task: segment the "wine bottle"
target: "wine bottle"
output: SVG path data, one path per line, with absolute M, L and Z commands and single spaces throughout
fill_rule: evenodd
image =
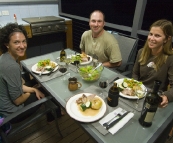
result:
M 107 100 L 107 104 L 112 107 L 116 107 L 118 105 L 119 95 L 119 89 L 116 82 L 115 81 L 113 85 L 109 90 Z
M 147 93 L 147 94 L 144 101 L 143 108 L 141 112 L 141 115 L 139 119 L 139 123 L 143 126 L 146 127 L 150 127 L 152 125 L 152 121 L 154 117 L 158 107 L 159 103 L 163 102 L 162 101 L 162 99 L 158 94 L 159 88 L 161 84 L 161 81 L 157 80 L 154 81 L 153 89 Z
M 62 49 L 60 53 L 60 62 L 63 62 L 64 61 L 66 57 L 66 53 L 64 49 Z

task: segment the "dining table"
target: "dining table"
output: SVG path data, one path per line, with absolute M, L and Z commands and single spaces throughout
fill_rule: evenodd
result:
M 120 73 L 118 73 L 108 68 L 104 67 L 103 72 L 102 70 L 101 78 L 103 77 L 107 79 L 110 84 L 105 90 L 105 95 L 102 97 L 105 102 L 106 110 L 104 114 L 98 119 L 90 122 L 84 121 L 79 118 L 74 118 L 81 126 L 96 142 L 101 143 L 151 143 L 158 142 L 162 138 L 166 138 L 165 132 L 166 133 L 168 132 L 168 128 L 172 125 L 173 117 L 173 109 L 172 111 L 173 104 L 171 101 L 166 108 L 158 108 L 153 120 L 151 127 L 145 127 L 141 126 L 138 120 L 141 114 L 144 98 L 138 100 L 138 104 L 136 99 L 127 99 L 123 97 L 119 96 L 119 102 L 117 107 L 110 107 L 107 103 L 107 94 L 109 89 L 112 85 L 114 79 L 118 77 L 121 78 L 126 78 Z M 85 93 L 90 93 L 99 94 L 102 90 L 98 87 L 99 80 L 94 81 L 92 82 L 84 81 L 80 76 L 76 69 L 76 66 L 69 64 L 67 72 L 64 74 L 60 73 L 58 70 L 48 76 L 47 74 L 40 76 L 31 69 L 38 61 L 42 60 L 49 59 L 54 62 L 60 64 L 59 58 L 60 54 L 60 51 L 50 53 L 30 58 L 23 60 L 20 63 L 22 68 L 31 74 L 33 78 L 35 78 L 45 90 L 47 90 L 59 103 L 65 110 L 67 109 L 66 105 L 70 98 L 71 98 L 78 94 Z M 133 113 L 134 115 L 127 123 L 114 134 L 112 134 L 104 128 L 99 122 L 103 118 L 108 114 L 116 109 L 120 108 L 119 107 L 124 109 Z M 71 77 L 75 77 L 82 85 L 82 87 L 74 91 L 69 91 L 68 86 L 69 81 L 67 80 Z M 70 49 L 65 49 L 67 56 L 74 54 L 76 52 Z

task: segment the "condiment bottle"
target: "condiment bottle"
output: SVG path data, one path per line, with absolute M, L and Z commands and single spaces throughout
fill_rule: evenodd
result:
M 155 80 L 154 83 L 153 89 L 147 93 L 146 97 L 144 101 L 143 107 L 140 118 L 139 117 L 139 122 L 142 126 L 146 127 L 150 127 L 152 125 L 152 121 L 157 110 L 159 103 L 163 102 L 162 101 L 162 99 L 158 94 L 159 88 L 161 84 L 161 81 L 157 80 Z
M 66 57 L 66 53 L 64 49 L 62 49 L 60 53 L 60 62 L 63 62 L 64 61 Z
M 15 13 L 14 16 L 14 23 L 17 23 L 17 17 Z
M 119 97 L 119 89 L 116 82 L 115 81 L 113 85 L 109 90 L 107 100 L 107 104 L 112 107 L 116 107 L 118 105 Z

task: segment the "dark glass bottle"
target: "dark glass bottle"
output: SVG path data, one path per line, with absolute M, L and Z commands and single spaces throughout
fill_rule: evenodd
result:
M 118 105 L 119 95 L 119 87 L 118 89 L 117 84 L 115 81 L 114 84 L 109 90 L 107 100 L 107 104 L 112 107 L 116 107 Z
M 66 57 L 66 53 L 64 49 L 62 49 L 60 53 L 60 62 L 63 62 L 64 61 Z
M 163 102 L 162 101 L 162 99 L 158 94 L 159 88 L 161 84 L 161 81 L 157 80 L 155 80 L 154 83 L 153 89 L 149 92 L 147 94 L 144 101 L 143 107 L 140 118 L 139 117 L 139 122 L 142 126 L 146 127 L 150 127 L 152 125 L 152 121 L 157 110 L 159 103 Z

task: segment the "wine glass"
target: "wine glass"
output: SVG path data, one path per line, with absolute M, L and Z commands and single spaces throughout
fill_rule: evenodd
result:
M 64 61 L 68 69 L 67 70 L 69 69 L 69 65 L 71 62 L 71 58 L 68 58 L 68 57 L 64 59 Z
M 95 66 L 95 68 L 98 62 L 98 56 L 94 54 L 92 57 L 93 59 L 93 66 Z
M 74 63 L 76 67 L 76 72 L 78 72 L 79 65 L 80 61 L 76 61 L 78 60 L 74 61 Z
M 66 64 L 62 65 L 63 64 L 59 65 L 59 70 L 62 74 L 63 72 L 63 78 L 60 80 L 66 80 L 65 76 L 64 75 L 67 71 L 67 65 Z
M 100 97 L 102 97 L 104 100 L 105 96 L 107 96 L 107 90 L 105 95 L 105 90 L 108 86 L 109 85 L 108 80 L 101 79 L 98 84 L 99 84 L 99 86 L 102 90 L 100 94 L 99 93 Z

